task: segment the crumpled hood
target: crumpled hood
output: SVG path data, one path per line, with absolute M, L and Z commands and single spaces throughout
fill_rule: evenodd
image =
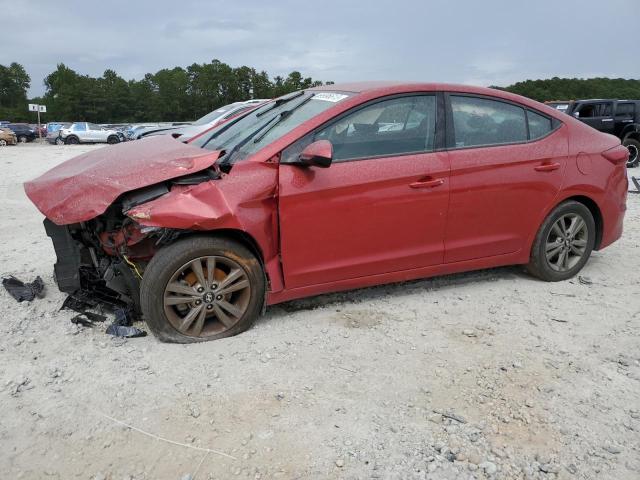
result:
M 89 220 L 103 213 L 121 194 L 171 179 L 200 171 L 210 167 L 218 158 L 220 152 L 207 150 L 185 144 L 174 139 L 170 136 L 160 136 L 147 139 L 114 145 L 80 155 L 55 167 L 39 177 L 24 184 L 26 194 L 42 213 L 53 222 L 59 225 L 71 224 Z

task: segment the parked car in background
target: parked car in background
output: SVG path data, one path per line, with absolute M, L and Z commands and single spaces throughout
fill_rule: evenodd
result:
M 599 131 L 617 136 L 628 149 L 630 154 L 627 165 L 629 168 L 636 167 L 640 164 L 640 100 L 595 99 L 587 100 L 562 101 L 548 102 L 548 105 L 576 118 Z
M 85 122 L 77 122 L 72 124 L 69 128 L 61 128 L 59 131 L 60 142 L 66 144 L 93 143 L 104 143 L 115 144 L 120 142 L 120 136 L 116 130 L 106 129 L 96 124 Z
M 15 134 L 12 129 L 0 127 L 0 147 L 10 145 L 17 145 L 17 138 Z
M 526 265 L 530 274 L 545 281 L 563 281 L 579 273 L 594 250 L 601 250 L 621 237 L 628 185 L 625 164 L 629 154 L 619 141 L 536 101 L 498 90 L 446 84 L 363 83 L 326 86 L 295 92 L 238 117 L 185 145 L 166 136 L 86 153 L 60 165 L 24 186 L 28 196 L 47 218 L 44 225 L 57 253 L 55 272 L 59 289 L 72 295 L 141 309 L 149 328 L 162 340 L 185 343 L 223 338 L 245 331 L 268 305 L 317 294 L 470 270 L 516 264 Z
M 12 123 L 5 126 L 12 130 L 16 135 L 18 142 L 23 143 L 31 142 L 37 138 L 37 132 L 27 124 L 14 124 Z
M 62 128 L 69 128 L 72 124 L 68 122 L 49 122 L 47 125 L 46 141 L 51 144 L 64 144 L 64 140 L 60 137 L 60 133 L 59 133 Z
M 254 99 L 246 101 L 233 103 L 219 108 L 209 113 L 187 126 L 169 128 L 149 129 L 138 134 L 138 139 L 150 136 L 164 135 L 168 134 L 185 142 L 198 135 L 243 112 L 250 110 L 267 101 L 266 99 Z

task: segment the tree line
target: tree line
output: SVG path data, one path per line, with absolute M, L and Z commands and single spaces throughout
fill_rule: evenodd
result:
M 34 121 L 34 116 L 27 111 L 27 103 L 37 103 L 47 105 L 45 120 L 84 121 L 99 123 L 123 123 L 153 121 L 187 121 L 194 120 L 226 104 L 253 98 L 273 98 L 297 90 L 324 84 L 295 70 L 285 77 L 280 76 L 270 77 L 267 72 L 244 66 L 234 68 L 218 60 L 209 63 L 193 64 L 185 68 L 177 67 L 147 74 L 140 80 L 126 80 L 109 68 L 99 78 L 80 74 L 62 63 L 44 79 L 45 93 L 43 97 L 27 99 L 27 92 L 30 86 L 30 78 L 22 66 L 13 62 L 10 67 L 0 66 L 0 118 L 15 121 Z
M 540 80 L 528 80 L 516 83 L 505 88 L 495 87 L 539 101 L 570 100 L 596 98 L 632 99 L 640 99 L 640 80 L 616 78 L 606 78 L 602 77 L 586 79 L 554 77 L 550 79 Z
M 297 90 L 323 84 L 294 70 L 286 77 L 279 76 L 271 77 L 265 72 L 246 66 L 232 67 L 218 60 L 207 63 L 195 63 L 185 68 L 177 67 L 146 74 L 141 80 L 126 80 L 109 68 L 99 78 L 80 74 L 62 63 L 44 79 L 45 93 L 43 97 L 29 99 L 27 93 L 32 81 L 23 66 L 14 62 L 8 66 L 0 65 L 0 120 L 23 121 L 34 121 L 34 115 L 27 111 L 27 103 L 46 104 L 47 110 L 43 120 L 88 121 L 98 123 L 122 123 L 152 121 L 187 121 L 194 120 L 223 105 L 252 98 L 272 98 Z M 631 79 L 597 78 L 586 79 L 554 77 L 550 79 L 521 81 L 506 87 L 491 87 L 522 95 L 539 101 L 564 100 L 587 98 L 613 98 L 640 99 L 640 80 Z

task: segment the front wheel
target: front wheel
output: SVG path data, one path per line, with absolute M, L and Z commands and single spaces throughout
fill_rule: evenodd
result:
M 120 142 L 120 138 L 116 135 L 113 135 L 108 137 L 107 142 L 109 144 L 116 144 Z
M 629 151 L 629 158 L 627 162 L 627 167 L 630 168 L 637 167 L 640 162 L 639 151 L 640 153 L 640 141 L 633 139 L 626 139 L 623 143 L 624 147 L 625 145 Z
M 0 139 L 0 147 L 8 146 L 7 145 L 7 141 L 3 139 Z
M 26 136 L 22 135 L 18 136 L 18 141 L 21 143 L 27 143 L 28 140 Z
M 532 248 L 530 261 L 526 268 L 533 275 L 545 281 L 561 281 L 572 277 L 578 273 L 586 263 L 594 247 L 596 232 L 594 219 L 589 209 L 581 203 L 574 201 L 568 201 L 561 204 L 550 213 L 541 226 L 537 234 Z
M 55 141 L 55 144 L 58 145 L 64 145 L 65 143 L 65 142 L 61 137 L 57 137 Z
M 161 341 L 181 343 L 188 343 L 219 339 L 235 335 L 248 329 L 259 315 L 264 305 L 266 285 L 264 272 L 259 261 L 244 245 L 225 238 L 198 236 L 179 241 L 157 252 L 145 270 L 141 284 L 141 305 L 143 314 L 149 328 Z
M 79 144 L 79 140 L 77 137 L 73 136 L 69 136 L 65 141 L 66 144 L 71 145 L 75 145 Z

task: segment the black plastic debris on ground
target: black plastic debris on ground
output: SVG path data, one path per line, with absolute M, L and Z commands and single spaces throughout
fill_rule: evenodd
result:
M 133 338 L 146 336 L 146 332 L 135 327 L 131 326 L 133 322 L 133 315 L 130 309 L 121 308 L 114 311 L 115 317 L 116 317 L 113 323 L 107 328 L 106 333 L 118 337 Z
M 81 325 L 89 328 L 94 327 L 96 322 L 102 322 L 106 320 L 106 316 L 89 311 L 91 308 L 98 309 L 103 312 L 102 306 L 107 306 L 108 310 L 112 311 L 115 316 L 113 323 L 107 327 L 106 333 L 115 337 L 130 338 L 141 337 L 146 336 L 147 332 L 132 326 L 135 316 L 131 308 L 114 308 L 114 304 L 98 301 L 85 294 L 74 294 L 68 296 L 60 310 L 69 309 L 79 313 L 71 319 L 72 323 Z
M 71 318 L 71 323 L 82 326 L 91 328 L 91 327 L 95 326 L 95 322 L 102 322 L 106 321 L 107 317 L 103 315 L 87 311 L 82 312 L 78 314 Z
M 44 296 L 42 293 L 44 289 L 44 284 L 40 276 L 37 276 L 33 282 L 29 283 L 25 283 L 13 276 L 11 276 L 2 279 L 2 284 L 11 296 L 19 302 L 26 301 L 31 301 L 37 297 L 41 298 Z

